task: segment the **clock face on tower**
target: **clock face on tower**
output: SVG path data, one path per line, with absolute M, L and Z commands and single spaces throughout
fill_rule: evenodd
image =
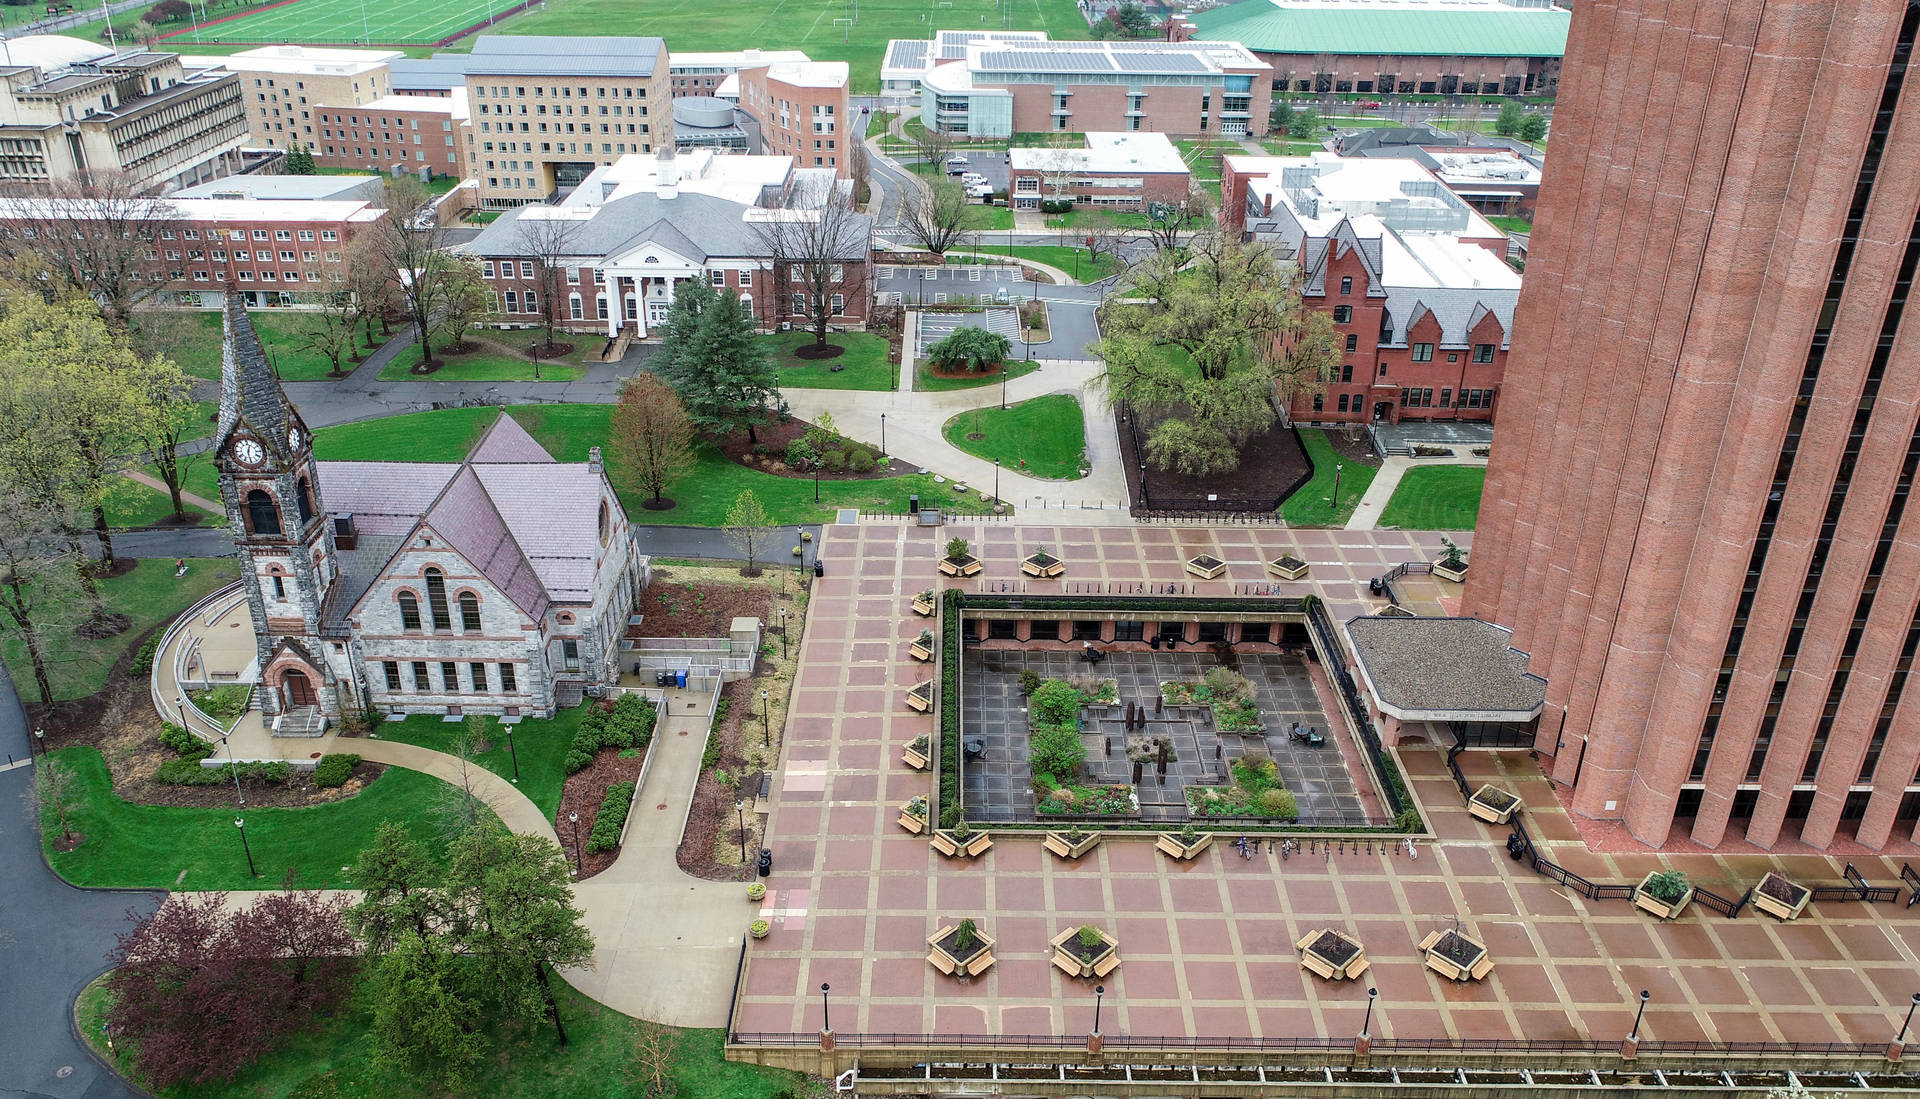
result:
M 265 458 L 264 448 L 258 440 L 252 439 L 241 439 L 236 443 L 233 453 L 237 460 L 243 464 L 250 466 L 259 465 Z
M 297 452 L 301 449 L 303 438 L 303 433 L 297 425 L 289 429 L 288 436 L 288 443 L 290 450 Z

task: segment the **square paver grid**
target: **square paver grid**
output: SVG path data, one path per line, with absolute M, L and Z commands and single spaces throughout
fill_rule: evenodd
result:
M 1220 661 L 1210 654 L 1187 652 L 1113 652 L 1091 670 L 1078 649 L 980 649 L 965 652 L 962 681 L 963 736 L 984 742 L 986 751 L 963 766 L 967 819 L 986 823 L 1036 820 L 1028 752 L 1028 714 L 1017 683 L 1022 670 L 1032 670 L 1045 679 L 1088 675 L 1117 681 L 1118 705 L 1082 709 L 1081 723 L 1088 781 L 1099 784 L 1133 784 L 1124 720 L 1127 703 L 1139 703 L 1149 713 L 1144 735 L 1168 738 L 1173 756 L 1163 780 L 1153 764 L 1144 765 L 1137 788 L 1143 821 L 1183 821 L 1189 818 L 1184 793 L 1186 786 L 1227 783 L 1231 761 L 1251 749 L 1264 749 L 1277 763 L 1283 783 L 1295 796 L 1302 819 L 1324 824 L 1366 824 L 1354 782 L 1331 738 L 1317 749 L 1292 741 L 1287 734 L 1294 722 L 1328 731 L 1328 721 L 1301 658 L 1267 653 L 1241 656 L 1238 670 L 1252 682 L 1264 732 L 1256 736 L 1217 733 L 1207 707 L 1157 707 L 1162 681 L 1197 681 Z
M 899 747 L 934 724 L 889 695 L 883 712 L 853 710 L 852 676 L 834 671 L 796 699 L 788 747 L 777 776 L 769 832 L 775 865 L 760 912 L 775 925 L 769 938 L 751 944 L 735 1026 L 742 1032 L 810 1033 L 821 1025 L 819 983 L 832 982 L 834 1024 L 841 1033 L 1084 1033 L 1090 1021 L 1092 990 L 1049 965 L 1047 939 L 1072 925 L 1098 923 L 1118 938 L 1123 965 L 1106 979 L 1108 1033 L 1148 1036 L 1352 1036 L 1365 1010 L 1365 983 L 1380 988 L 1373 1032 L 1387 1037 L 1620 1039 L 1631 1025 L 1639 988 L 1656 991 L 1641 1033 L 1656 1040 L 1883 1042 L 1893 1035 L 1920 980 L 1920 918 L 1897 905 L 1819 904 L 1791 925 L 1749 911 L 1732 921 L 1696 905 L 1674 923 L 1655 921 L 1623 901 L 1587 902 L 1510 860 L 1499 846 L 1506 832 L 1469 818 L 1434 747 L 1409 745 L 1395 753 L 1437 840 L 1407 847 L 1349 838 L 1311 841 L 1305 853 L 1285 858 L 1266 847 L 1251 861 L 1220 842 L 1191 862 L 1172 862 L 1143 840 L 1109 838 L 1076 864 L 1044 854 L 1036 840 L 1003 833 L 979 861 L 949 862 L 894 824 L 893 802 L 937 780 L 900 767 Z M 1018 583 L 1016 546 L 1089 544 L 1094 554 L 1070 562 L 1078 579 L 1124 572 L 1177 580 L 1178 556 L 1206 549 L 1240 565 L 1295 548 L 1315 566 L 1305 590 L 1361 612 L 1376 606 L 1364 584 L 1384 563 L 1430 555 L 1432 539 L 1396 532 L 1102 528 L 1093 534 L 1007 525 L 930 530 L 831 526 L 820 547 L 828 566 L 806 626 L 805 665 L 880 667 L 896 693 L 927 675 L 904 651 L 922 623 L 905 606 L 912 593 L 932 583 L 937 544 L 957 533 L 1010 552 L 989 558 L 986 580 Z M 1533 796 L 1541 773 L 1525 752 L 1472 752 L 1474 773 L 1529 792 L 1526 817 L 1549 856 L 1603 882 L 1635 881 L 1645 856 L 1588 852 L 1551 795 Z M 1825 857 L 1687 854 L 1662 857 L 1717 893 L 1737 897 L 1769 867 L 1807 883 L 1839 882 L 1842 861 Z M 924 963 L 924 935 L 968 915 L 999 940 L 994 968 L 964 987 Z M 1416 947 L 1422 935 L 1458 922 L 1490 945 L 1496 967 L 1486 981 L 1456 986 L 1424 969 Z M 1359 936 L 1373 967 L 1366 983 L 1327 982 L 1301 974 L 1291 943 L 1322 926 Z M 876 614 L 855 589 L 892 571 L 891 617 Z M 1876 885 L 1897 881 L 1899 859 L 1853 859 Z M 867 638 L 877 616 L 884 654 L 814 641 Z M 837 834 L 856 818 L 879 822 L 866 836 Z M 862 818 L 842 811 L 883 800 L 882 813 Z M 879 742 L 878 759 L 846 751 Z M 1147 546 L 1174 551 L 1150 565 Z

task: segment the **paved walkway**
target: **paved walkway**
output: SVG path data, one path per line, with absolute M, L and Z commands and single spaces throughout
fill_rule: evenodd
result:
M 511 781 L 476 763 L 466 768 L 464 778 L 470 789 L 494 811 L 508 828 L 515 833 L 539 835 L 558 841 L 554 828 L 542 810 Z M 463 766 L 458 757 L 420 746 L 369 737 L 339 739 L 325 750 L 353 752 L 368 761 L 403 767 L 424 773 L 456 786 L 461 785 Z M 294 741 L 298 745 L 312 742 Z
M 1455 448 L 1455 458 L 1415 458 L 1396 456 L 1385 458 L 1344 529 L 1350 530 L 1374 530 L 1380 518 L 1405 474 L 1410 468 L 1457 465 L 1487 467 L 1487 459 L 1461 455 L 1467 448 Z
M 206 498 L 183 490 L 181 496 L 183 503 L 206 511 L 217 516 L 226 515 L 224 506 Z M 165 494 L 169 492 L 167 485 L 163 480 L 139 470 L 126 470 L 122 475 L 135 482 Z

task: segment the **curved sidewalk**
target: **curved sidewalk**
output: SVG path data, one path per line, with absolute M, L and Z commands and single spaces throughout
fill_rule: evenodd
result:
M 467 779 L 475 794 L 488 804 L 510 830 L 516 833 L 541 835 L 559 842 L 555 830 L 542 811 L 511 781 L 477 763 L 466 768 Z M 352 738 L 337 741 L 332 748 L 359 754 L 363 760 L 407 768 L 424 773 L 456 786 L 461 785 L 462 763 L 458 757 L 420 746 L 372 738 Z

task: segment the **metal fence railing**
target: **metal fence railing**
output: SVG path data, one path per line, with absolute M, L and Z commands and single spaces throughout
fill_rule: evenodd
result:
M 1309 626 L 1317 638 L 1324 665 L 1328 670 L 1346 705 L 1348 719 L 1373 767 L 1381 794 L 1393 814 L 1397 816 L 1410 807 L 1402 794 L 1398 781 L 1398 770 L 1386 752 L 1350 673 L 1331 622 L 1319 600 L 1305 600 Z
M 1104 1050 L 1277 1053 L 1353 1053 L 1354 1039 L 1326 1036 L 1270 1037 L 1103 1034 Z M 1086 1035 L 858 1033 L 834 1033 L 835 1048 L 985 1049 L 1010 1053 L 1033 1050 L 1086 1051 Z M 1619 1055 L 1620 1042 L 1582 1039 L 1472 1038 L 1375 1038 L 1370 1043 L 1372 1053 L 1423 1053 Z M 1636 1053 L 1642 1058 L 1665 1055 L 1828 1057 L 1884 1056 L 1886 1043 L 1749 1041 L 1739 1042 L 1641 1040 Z M 819 1045 L 819 1032 L 762 1032 L 730 1031 L 727 1043 L 738 1046 L 803 1047 Z

